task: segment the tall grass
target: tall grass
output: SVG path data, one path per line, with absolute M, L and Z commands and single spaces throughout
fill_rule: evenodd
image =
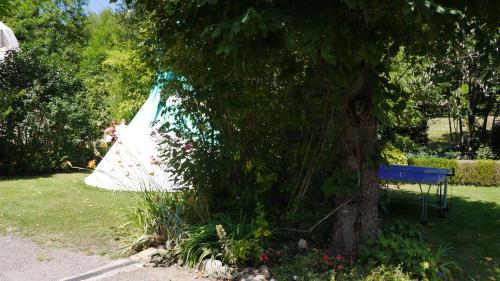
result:
M 208 225 L 196 226 L 190 228 L 187 238 L 181 241 L 176 249 L 176 254 L 180 260 L 181 260 L 190 267 L 195 267 L 200 264 L 203 260 L 216 258 L 221 254 L 215 224 L 206 224 Z
M 185 206 L 182 192 L 165 192 L 157 190 L 144 190 L 138 193 L 137 204 L 129 214 L 127 225 L 132 225 L 139 231 L 140 235 L 138 239 L 131 245 L 131 250 L 138 251 L 147 247 L 157 245 L 163 245 L 167 243 L 175 245 L 179 243 L 185 236 L 185 232 L 187 228 L 187 224 L 182 220 L 185 210 Z

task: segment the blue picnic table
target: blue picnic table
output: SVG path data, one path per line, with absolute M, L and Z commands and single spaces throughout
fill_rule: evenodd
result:
M 433 185 L 436 185 L 437 205 L 441 217 L 445 217 L 449 209 L 447 200 L 448 188 L 448 178 L 454 175 L 454 169 L 449 169 L 430 167 L 409 166 L 397 165 L 380 165 L 378 174 L 379 180 L 389 182 L 407 183 L 418 184 L 420 189 L 422 203 L 421 218 L 421 223 L 426 225 L 427 221 L 428 198 L 430 190 Z M 426 192 L 424 187 L 423 189 L 421 184 L 428 185 Z

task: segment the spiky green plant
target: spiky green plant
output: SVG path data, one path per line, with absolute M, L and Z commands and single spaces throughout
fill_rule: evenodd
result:
M 178 244 L 183 239 L 187 225 L 181 218 L 185 208 L 183 198 L 181 193 L 164 192 L 157 190 L 144 190 L 138 193 L 137 205 L 133 209 L 128 216 L 128 220 L 127 224 L 132 225 L 138 230 L 140 234 L 138 239 L 130 246 L 132 250 L 137 251 L 149 246 L 154 245 L 162 244 L 168 241 L 174 244 Z

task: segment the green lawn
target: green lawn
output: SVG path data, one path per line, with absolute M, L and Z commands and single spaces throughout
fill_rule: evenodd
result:
M 429 208 L 429 225 L 423 227 L 419 223 L 420 218 L 419 191 L 418 186 L 407 185 L 398 190 L 392 189 L 389 193 L 389 203 L 387 207 L 387 213 L 383 214 L 386 223 L 398 219 L 414 224 L 423 232 L 427 241 L 434 245 L 446 244 L 452 247 L 449 253 L 448 258 L 457 262 L 462 268 L 464 272 L 463 280 L 500 280 L 500 187 L 488 187 L 455 186 L 451 187 L 452 196 L 449 202 L 450 210 L 447 218 L 443 219 L 437 216 L 437 211 Z
M 445 118 L 433 118 L 428 121 L 428 136 L 431 141 L 438 142 L 449 142 L 449 123 L 448 118 L 444 117 Z M 492 129 L 493 122 L 493 116 L 489 116 L 487 123 L 487 129 L 490 130 Z M 463 121 L 462 128 L 464 132 L 467 132 L 468 130 L 467 124 Z M 482 124 L 484 118 L 477 118 L 477 123 Z M 453 127 L 453 122 L 452 125 Z
M 93 254 L 116 255 L 120 247 L 124 246 L 126 242 L 121 238 L 119 226 L 125 221 L 127 210 L 135 200 L 131 193 L 123 192 L 113 192 L 89 187 L 84 184 L 83 179 L 88 174 L 80 173 L 72 173 L 70 174 L 59 174 L 37 177 L 0 180 L 0 233 L 15 233 L 30 237 L 37 242 L 78 249 Z

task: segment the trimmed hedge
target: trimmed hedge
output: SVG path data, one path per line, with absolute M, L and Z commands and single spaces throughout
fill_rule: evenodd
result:
M 486 186 L 500 186 L 500 161 L 488 160 L 463 160 L 439 158 L 411 158 L 407 160 L 409 165 L 430 167 L 449 168 L 455 168 L 455 176 L 451 177 L 450 183 L 456 184 Z

